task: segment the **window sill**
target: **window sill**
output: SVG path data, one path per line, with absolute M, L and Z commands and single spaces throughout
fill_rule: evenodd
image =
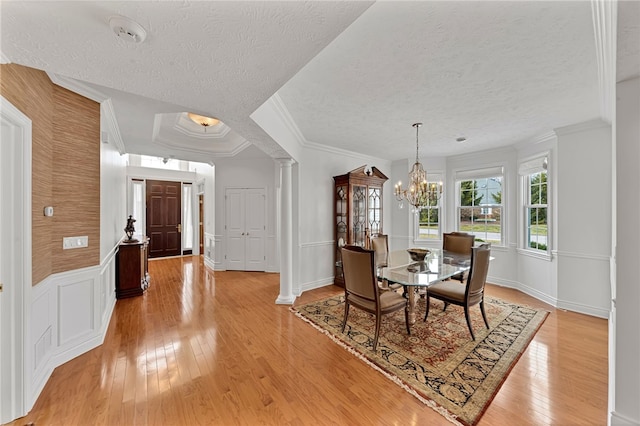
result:
M 518 248 L 516 250 L 519 255 L 523 255 L 529 257 L 546 261 L 551 262 L 553 257 L 550 252 L 545 252 L 537 251 L 526 249 Z

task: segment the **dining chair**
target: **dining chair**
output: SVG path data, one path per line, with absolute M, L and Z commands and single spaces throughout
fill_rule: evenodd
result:
M 484 290 L 490 259 L 490 244 L 486 243 L 472 249 L 471 256 L 471 264 L 466 284 L 464 287 L 456 283 L 449 281 L 443 281 L 433 285 L 428 288 L 426 296 L 426 311 L 424 319 L 426 322 L 429 312 L 429 306 L 431 297 L 444 302 L 444 311 L 449 304 L 463 306 L 467 324 L 473 340 L 475 340 L 475 336 L 473 330 L 470 319 L 469 308 L 474 305 L 479 304 L 485 325 L 489 330 L 489 325 L 486 316 L 484 306 Z
M 349 309 L 351 305 L 375 315 L 375 332 L 373 344 L 374 352 L 377 346 L 382 316 L 404 309 L 407 332 L 410 336 L 409 312 L 406 298 L 393 291 L 379 292 L 378 287 L 374 250 L 366 249 L 359 246 L 348 245 L 341 248 L 345 285 L 345 308 L 342 329 L 343 334 L 347 323 Z
M 388 245 L 388 234 L 373 234 L 370 238 L 370 248 L 375 251 L 376 268 L 388 267 L 389 250 Z M 381 290 L 396 290 L 402 287 L 400 284 L 389 284 L 386 279 L 379 281 L 379 286 Z
M 464 255 L 471 255 L 471 250 L 475 242 L 475 235 L 462 232 L 452 232 L 448 233 L 443 233 L 443 250 L 454 253 Z M 463 283 L 466 278 L 466 274 L 463 272 L 450 277 Z

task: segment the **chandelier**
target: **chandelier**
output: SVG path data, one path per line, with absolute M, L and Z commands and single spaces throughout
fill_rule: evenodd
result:
M 396 199 L 400 202 L 399 207 L 403 208 L 404 199 L 413 207 L 412 211 L 417 214 L 421 208 L 435 205 L 442 195 L 442 182 L 428 184 L 427 179 L 427 174 L 419 160 L 419 153 L 418 132 L 423 123 L 414 123 L 412 126 L 416 128 L 416 160 L 409 174 L 409 184 L 407 189 L 402 189 L 402 182 L 398 182 L 394 188 L 394 192 Z

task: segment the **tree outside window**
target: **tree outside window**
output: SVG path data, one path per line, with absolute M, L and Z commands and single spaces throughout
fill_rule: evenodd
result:
M 501 220 L 502 206 L 502 175 L 493 177 L 459 181 L 458 231 L 474 234 L 476 241 L 502 244 L 502 224 Z

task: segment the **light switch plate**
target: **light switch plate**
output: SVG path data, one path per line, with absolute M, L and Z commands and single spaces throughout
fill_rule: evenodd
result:
M 74 237 L 67 237 L 63 238 L 63 249 L 72 249 L 79 248 L 88 247 L 88 236 L 78 236 Z

